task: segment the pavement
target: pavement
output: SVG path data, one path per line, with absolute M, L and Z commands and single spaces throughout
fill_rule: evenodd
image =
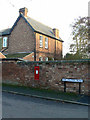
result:
M 33 97 L 44 99 L 63 102 L 69 103 L 82 105 L 89 106 L 90 106 L 90 96 L 79 94 L 67 93 L 61 92 L 57 92 L 51 91 L 40 89 L 31 88 L 27 87 L 29 88 L 20 86 L 7 85 L 3 85 L 2 87 L 2 91 L 4 92 L 8 92 L 9 93 L 21 95 Z

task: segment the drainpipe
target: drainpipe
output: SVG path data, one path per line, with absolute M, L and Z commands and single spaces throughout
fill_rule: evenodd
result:
M 34 33 L 35 38 L 34 45 L 34 61 L 36 61 L 36 33 Z

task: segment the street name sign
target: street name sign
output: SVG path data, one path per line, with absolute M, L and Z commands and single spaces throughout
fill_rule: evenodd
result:
M 84 81 L 81 79 L 64 79 L 63 77 L 62 81 L 65 82 L 75 82 L 82 83 Z

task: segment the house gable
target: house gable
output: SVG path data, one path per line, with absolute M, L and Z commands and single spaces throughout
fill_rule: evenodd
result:
M 29 28 L 30 26 L 32 30 L 35 31 L 34 29 L 29 23 L 26 19 L 21 13 L 19 16 L 12 27 L 10 31 L 10 34 L 12 32 L 14 28 L 17 24 L 21 17 L 22 18 L 26 21 L 25 22 L 29 25 Z
M 25 20 L 23 16 L 23 15 L 20 14 L 18 18 L 14 24 L 11 30 L 11 33 L 9 37 L 9 45 L 8 50 L 9 54 L 13 53 L 24 52 L 33 52 L 34 50 L 35 38 L 34 31 L 28 24 Z

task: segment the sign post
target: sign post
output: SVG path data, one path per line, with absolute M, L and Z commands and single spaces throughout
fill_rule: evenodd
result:
M 81 79 L 64 79 L 63 77 L 62 82 L 64 82 L 64 92 L 66 92 L 66 83 L 68 82 L 79 83 L 79 95 L 81 92 L 81 83 L 84 81 Z
M 79 95 L 81 92 L 81 83 L 79 83 Z
M 64 92 L 66 92 L 66 82 L 64 82 Z

